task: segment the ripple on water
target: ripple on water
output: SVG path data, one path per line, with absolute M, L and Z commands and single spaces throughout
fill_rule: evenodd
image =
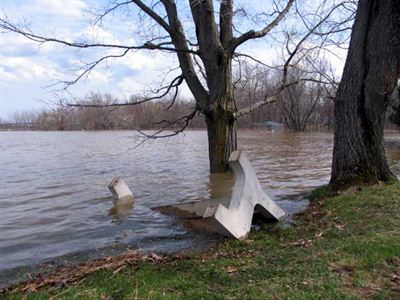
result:
M 91 257 L 112 252 L 116 249 L 113 245 L 122 245 L 117 249 L 129 247 L 161 251 L 176 250 L 206 245 L 215 240 L 216 236 L 190 232 L 175 223 L 174 219 L 151 210 L 151 207 L 212 198 L 219 199 L 228 193 L 234 181 L 232 176 L 210 176 L 208 171 L 207 140 L 205 131 L 189 131 L 185 134 L 168 140 L 155 140 L 136 148 L 137 139 L 134 132 L 0 132 L 2 154 L 0 158 L 1 171 L 0 182 L 0 283 L 11 274 L 6 269 L 38 263 L 61 256 L 68 260 L 69 254 L 79 252 L 81 257 Z M 247 153 L 258 175 L 262 187 L 270 192 L 284 209 L 291 213 L 303 209 L 307 203 L 304 195 L 313 188 L 328 183 L 331 163 L 332 137 L 331 133 L 284 133 L 272 134 L 266 130 L 239 131 L 239 147 Z M 121 210 L 112 210 L 112 199 L 107 187 L 109 180 L 115 176 L 122 176 L 133 192 L 136 200 L 133 207 Z M 399 151 L 395 149 L 387 151 L 393 168 L 400 176 Z M 221 190 L 221 186 L 229 187 Z

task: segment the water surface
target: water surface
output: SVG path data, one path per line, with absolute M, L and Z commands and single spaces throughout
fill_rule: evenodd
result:
M 67 261 L 70 253 L 107 254 L 113 249 L 123 250 L 129 248 L 157 251 L 172 251 L 205 245 L 216 239 L 216 236 L 190 232 L 176 224 L 174 219 L 150 209 L 157 206 L 222 197 L 226 191 L 219 189 L 226 177 L 210 176 L 208 171 L 207 140 L 205 131 L 190 131 L 174 138 L 150 141 L 136 148 L 139 141 L 136 132 L 122 131 L 109 132 L 0 132 L 0 173 L 0 274 L 12 268 L 39 263 L 61 256 Z M 332 133 L 272 133 L 266 130 L 247 130 L 239 133 L 239 147 L 247 153 L 258 174 L 262 187 L 268 191 L 287 212 L 294 212 L 304 208 L 307 203 L 303 195 L 312 189 L 328 182 L 331 162 Z M 112 198 L 107 186 L 112 177 L 117 175 L 122 177 L 132 190 L 136 201 L 133 209 L 111 210 Z M 399 149 L 391 149 L 388 154 L 394 170 L 400 175 Z

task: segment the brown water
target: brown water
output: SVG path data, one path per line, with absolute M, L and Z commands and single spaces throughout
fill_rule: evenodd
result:
M 150 209 L 157 206 L 222 197 L 226 191 L 220 187 L 232 181 L 230 177 L 208 176 L 207 138 L 204 131 L 189 131 L 182 135 L 166 140 L 150 141 L 137 148 L 138 138 L 136 132 L 119 131 L 115 132 L 0 132 L 1 155 L 0 160 L 0 273 L 6 274 L 8 269 L 40 263 L 59 257 L 67 261 L 74 258 L 73 252 L 89 257 L 121 251 L 130 248 L 155 251 L 173 251 L 206 245 L 215 240 L 216 236 L 191 232 L 177 225 L 173 218 L 161 214 Z M 273 134 L 265 130 L 240 131 L 239 145 L 248 155 L 259 177 L 261 184 L 289 214 L 306 207 L 305 193 L 316 187 L 327 183 L 329 179 L 332 145 L 332 133 L 281 133 Z M 112 198 L 106 184 L 116 175 L 122 176 L 135 195 L 136 202 L 132 209 L 112 209 Z M 390 162 L 396 173 L 400 174 L 400 149 L 391 149 L 389 153 Z M 392 133 L 391 138 L 396 138 L 397 133 Z

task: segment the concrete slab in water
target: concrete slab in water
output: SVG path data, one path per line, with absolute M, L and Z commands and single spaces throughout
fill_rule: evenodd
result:
M 154 209 L 163 213 L 175 215 L 179 219 L 184 220 L 192 224 L 201 223 L 224 235 L 233 237 L 241 240 L 246 238 L 250 230 L 254 212 L 255 210 L 267 219 L 277 221 L 281 219 L 285 216 L 285 212 L 263 191 L 258 180 L 255 172 L 248 159 L 242 151 L 236 151 L 231 154 L 229 161 L 229 165 L 233 171 L 235 176 L 235 183 L 230 200 L 225 203 L 221 203 L 220 201 L 210 200 L 180 204 L 155 208 Z

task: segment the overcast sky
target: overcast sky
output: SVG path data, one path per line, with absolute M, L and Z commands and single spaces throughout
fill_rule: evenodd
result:
M 119 52 L 113 52 L 78 50 L 50 43 L 39 45 L 23 37 L 10 33 L 0 33 L 1 44 L 0 59 L 0 118 L 9 118 L 15 111 L 38 110 L 45 106 L 45 102 L 54 99 L 53 91 L 62 86 L 47 87 L 59 80 L 71 80 L 83 62 L 91 62 L 105 54 Z M 139 21 L 138 10 L 132 6 L 132 11 L 121 10 L 118 14 L 105 20 L 102 26 L 90 24 L 95 17 L 90 13 L 104 7 L 109 1 L 79 0 L 0 0 L 1 10 L 1 17 L 5 16 L 14 23 L 27 23 L 33 32 L 49 36 L 53 36 L 70 41 L 93 41 L 107 43 L 136 44 L 140 43 L 140 38 L 135 33 L 143 33 L 144 24 Z M 167 68 L 177 66 L 174 55 L 144 51 L 132 53 L 123 58 L 107 62 L 94 70 L 87 79 L 69 88 L 70 95 L 63 95 L 70 97 L 82 97 L 91 91 L 111 93 L 121 99 L 158 85 Z M 278 50 L 276 45 L 271 44 L 270 39 L 247 44 L 243 50 L 259 59 L 269 63 L 276 58 Z M 249 9 L 256 11 L 268 11 L 268 1 L 254 1 L 245 1 Z M 340 71 L 344 61 L 332 58 Z M 191 94 L 184 89 L 181 94 L 187 97 Z M 189 15 L 182 12 L 182 18 L 189 20 Z

